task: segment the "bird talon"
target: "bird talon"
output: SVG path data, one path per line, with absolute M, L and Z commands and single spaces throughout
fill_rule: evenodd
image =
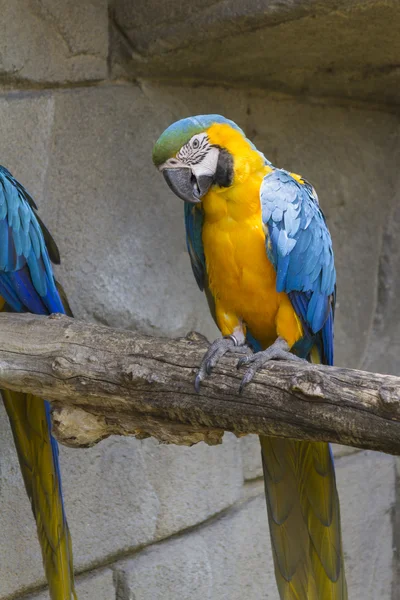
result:
M 196 392 L 200 391 L 201 382 L 207 377 L 211 375 L 214 368 L 222 357 L 226 354 L 231 352 L 234 353 L 248 353 L 252 351 L 248 347 L 244 346 L 244 341 L 239 343 L 235 336 L 231 335 L 218 339 L 211 344 L 202 361 L 197 375 L 195 381 L 194 385 Z
M 200 386 L 203 379 L 199 373 L 198 373 L 195 379 L 194 387 L 196 392 L 199 393 L 200 391 Z
M 236 367 L 238 370 L 243 366 L 249 364 L 251 361 L 251 356 L 245 356 L 241 358 L 238 360 Z
M 241 395 L 245 387 L 250 383 L 254 376 L 255 372 L 254 370 L 248 369 L 245 374 L 241 381 L 239 388 L 239 394 Z
M 288 344 L 282 338 L 278 338 L 270 347 L 265 350 L 257 352 L 253 354 L 242 357 L 237 364 L 237 369 L 243 366 L 248 366 L 247 370 L 241 382 L 239 389 L 239 395 L 243 392 L 244 387 L 250 383 L 253 379 L 255 374 L 266 364 L 272 360 L 303 361 L 303 360 L 290 352 Z

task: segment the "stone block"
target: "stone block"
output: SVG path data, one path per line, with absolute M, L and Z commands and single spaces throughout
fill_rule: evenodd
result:
M 400 308 L 399 302 L 400 284 L 399 274 L 400 270 L 400 252 L 398 243 L 400 232 L 400 198 L 398 192 L 393 195 L 391 212 L 385 227 L 380 254 L 380 262 L 377 283 L 377 300 L 375 313 L 370 336 L 370 344 L 367 350 L 363 367 L 369 370 L 396 375 L 400 373 L 399 357 L 400 353 L 400 326 L 398 316 Z M 400 144 L 396 156 L 399 158 Z
M 108 16 L 106 0 L 42 0 L 38 2 L 31 0 L 14 0 L 10 2 L 2 0 L 0 4 L 3 24 L 0 42 L 0 76 L 8 81 L 25 82 L 45 82 L 58 83 L 95 80 L 104 79 L 107 75 L 108 37 Z
M 62 447 L 60 451 L 60 458 L 63 468 L 64 497 L 73 542 L 75 563 L 78 569 L 87 568 L 117 554 L 148 544 L 154 539 L 157 525 L 160 502 L 147 474 L 140 442 L 132 438 L 121 438 L 113 437 L 88 450 L 79 450 Z
M 205 543 L 197 533 L 175 539 L 153 547 L 141 553 L 133 559 L 116 565 L 117 596 L 119 600 L 177 600 L 211 600 L 212 574 L 208 556 L 208 549 Z
M 395 499 L 395 458 L 388 455 L 367 451 L 340 458 L 336 464 L 337 479 L 340 499 L 344 550 L 349 596 L 352 600 L 392 600 L 393 562 L 393 539 L 392 516 Z
M 210 563 L 212 567 L 212 587 L 211 600 L 242 600 L 248 598 L 254 600 L 279 600 L 275 580 L 264 493 L 260 495 L 244 504 L 242 508 L 233 511 L 209 526 L 201 530 L 201 536 L 208 549 Z
M 237 509 L 192 533 L 167 541 L 148 550 L 121 565 L 116 565 L 118 597 L 122 600 L 175 600 L 179 597 L 183 600 L 241 600 L 246 597 L 255 600 L 278 600 L 272 568 L 272 559 L 266 521 L 264 496 L 259 496 Z
M 160 503 L 156 532 L 157 537 L 165 537 L 204 521 L 238 501 L 242 493 L 243 476 L 241 466 L 240 441 L 232 434 L 225 434 L 222 445 L 213 448 L 201 443 L 191 448 L 161 445 L 153 440 L 144 440 L 143 445 L 143 457 L 146 473 Z
M 144 77 L 151 75 L 168 79 L 232 83 L 290 93 L 356 98 L 382 102 L 399 103 L 399 68 L 400 44 L 398 34 L 400 19 L 399 3 L 379 0 L 263 0 L 256 2 L 237 0 L 180 3 L 156 0 L 138 2 L 131 0 L 113 0 L 113 62 L 118 74 L 122 67 L 128 74 Z
M 0 140 L 0 164 L 9 169 L 19 180 L 23 184 L 28 186 L 32 196 L 38 199 L 39 204 L 44 192 L 45 179 L 48 165 L 48 149 L 53 125 L 54 113 L 54 98 L 51 93 L 41 92 L 34 95 L 24 92 L 10 93 L 0 96 L 0 118 L 2 133 Z
M 263 472 L 261 458 L 261 451 L 258 436 L 254 435 L 248 435 L 241 439 L 240 444 L 242 453 L 243 471 L 245 480 L 252 480 L 263 477 Z
M 275 584 L 264 494 L 260 493 L 255 497 L 218 518 L 187 534 L 154 546 L 134 558 L 116 566 L 119 598 L 123 600 L 173 600 L 177 597 L 186 598 L 206 598 L 210 600 L 240 600 L 244 597 L 254 600 L 279 600 Z M 337 462 L 337 477 L 341 502 L 342 524 L 346 569 L 350 598 L 357 600 L 391 599 L 393 549 L 391 519 L 394 500 L 394 457 L 368 452 L 361 452 L 354 455 L 342 457 Z

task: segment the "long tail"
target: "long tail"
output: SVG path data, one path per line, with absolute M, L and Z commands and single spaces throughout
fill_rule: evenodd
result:
M 269 522 L 276 577 L 281 600 L 347 600 L 347 591 L 344 570 L 341 535 L 339 502 L 331 450 L 328 443 L 302 442 L 277 438 L 260 437 Z
M 74 586 L 71 541 L 63 505 L 57 443 L 51 434 L 50 426 L 49 403 L 32 395 L 3 390 L 2 395 L 11 426 L 27 493 L 30 499 L 37 526 L 38 535 L 42 550 L 43 561 L 52 600 L 77 600 Z

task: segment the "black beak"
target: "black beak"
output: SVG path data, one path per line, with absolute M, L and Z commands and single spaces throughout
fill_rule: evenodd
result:
M 178 197 L 187 202 L 194 203 L 200 202 L 202 197 L 206 194 L 212 184 L 213 180 L 213 176 L 202 176 L 197 179 L 194 175 L 189 167 L 179 167 L 175 168 L 168 168 L 161 170 L 167 183 L 170 188 Z

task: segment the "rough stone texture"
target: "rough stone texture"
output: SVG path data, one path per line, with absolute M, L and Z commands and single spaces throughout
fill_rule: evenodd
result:
M 74 542 L 74 558 L 78 569 L 86 568 L 100 561 L 137 548 L 196 524 L 228 507 L 240 498 L 242 491 L 242 475 L 238 442 L 232 434 L 221 447 L 213 449 L 203 444 L 190 449 L 162 446 L 153 440 L 138 441 L 133 439 L 112 439 L 84 452 L 62 447 L 59 452 L 62 465 L 68 465 L 63 472 L 64 494 L 71 532 Z M 11 562 L 5 558 L 5 572 Z M 32 534 L 34 548 L 38 544 Z M 27 521 L 31 523 L 29 512 Z
M 274 581 L 268 574 L 268 568 L 260 569 L 261 564 L 270 566 L 272 559 L 266 522 L 264 497 L 259 496 L 238 509 L 193 533 L 159 545 L 116 567 L 117 571 L 118 592 L 124 600 L 175 600 L 179 597 L 183 600 L 241 600 L 246 597 L 255 600 L 267 598 L 278 600 Z M 259 519 L 262 514 L 265 518 Z
M 337 477 L 341 506 L 343 539 L 349 595 L 350 600 L 392 600 L 392 583 L 393 539 L 392 520 L 395 498 L 395 458 L 386 455 L 367 451 L 344 457 L 337 461 Z
M 148 543 L 154 539 L 160 503 L 156 493 L 147 475 L 141 448 L 141 443 L 133 439 L 112 438 L 108 441 L 88 450 L 83 453 L 74 449 L 62 448 L 60 454 L 62 464 L 68 465 L 63 476 L 65 501 L 67 508 L 71 534 L 74 541 L 74 555 L 77 568 L 81 569 L 100 562 L 103 557 L 110 557 Z
M 206 545 L 199 535 L 193 534 L 166 543 L 141 553 L 138 557 L 117 567 L 117 591 L 118 597 L 128 600 L 174 600 L 178 598 L 182 600 L 205 600 L 210 598 L 210 589 L 212 585 L 211 567 L 209 563 L 208 550 Z
M 400 6 L 396 0 L 264 0 L 255 3 L 238 0 L 177 3 L 171 0 L 161 2 L 157 0 L 137 2 L 133 0 L 113 0 L 114 69 L 117 74 L 198 80 L 213 82 L 224 81 L 293 93 L 347 97 L 398 103 L 400 99 L 399 93 L 400 71 L 399 65 L 400 43 L 398 32 L 400 24 Z
M 178 597 L 183 599 L 238 600 L 243 598 L 279 600 L 275 586 L 264 495 L 260 481 L 256 497 L 233 509 L 223 516 L 189 534 L 157 545 L 139 554 L 135 558 L 116 565 L 118 597 L 128 600 L 174 600 Z M 353 600 L 391 600 L 392 570 L 392 537 L 391 516 L 394 500 L 394 490 L 395 458 L 371 452 L 364 452 L 357 455 L 342 457 L 337 463 L 337 476 L 340 495 L 349 597 Z
M 241 509 L 234 511 L 216 522 L 202 532 L 202 537 L 209 549 L 210 562 L 212 566 L 213 583 L 210 600 L 240 600 L 247 598 L 254 600 L 278 600 L 278 596 L 273 571 L 272 554 L 267 523 L 265 500 L 263 493 L 257 497 L 251 500 Z
M 400 198 L 396 192 L 392 200 L 392 209 L 387 219 L 383 237 L 377 283 L 378 283 L 377 302 L 371 334 L 371 342 L 364 360 L 364 367 L 378 372 L 399 374 L 400 338 L 399 307 L 400 281 L 399 277 L 400 267 L 400 250 L 399 246 L 400 224 Z
M 29 184 L 33 196 L 39 199 L 43 197 L 45 181 L 49 158 L 49 146 L 54 116 L 54 98 L 52 94 L 41 93 L 33 95 L 27 92 L 5 93 L 0 95 L 0 122 L 2 134 L 0 141 L 1 150 L 0 155 L 0 164 L 18 170 L 18 177 L 22 183 Z
M 114 575 L 112 569 L 105 569 L 103 570 L 95 571 L 94 574 L 87 576 L 79 577 L 76 582 L 76 589 L 79 600 L 116 600 L 116 591 L 113 579 Z M 26 598 L 26 600 L 49 600 L 49 596 L 47 590 L 40 593 L 31 595 Z
M 245 481 L 250 481 L 262 477 L 263 475 L 261 459 L 261 451 L 258 436 L 254 435 L 249 435 L 241 439 L 242 462 L 243 466 L 243 472 Z
M 202 443 L 190 449 L 174 446 L 161 446 L 154 440 L 145 440 L 142 449 L 145 470 L 160 503 L 155 536 L 162 538 L 198 523 L 221 511 L 238 501 L 242 494 L 243 479 L 239 440 L 232 434 L 225 434 L 223 444 L 216 447 L 209 447 Z
M 60 83 L 104 79 L 107 74 L 108 36 L 107 0 L 12 0 L 0 0 L 0 8 L 3 26 L 0 41 L 0 79 L 7 83 L 14 82 L 47 82 Z

